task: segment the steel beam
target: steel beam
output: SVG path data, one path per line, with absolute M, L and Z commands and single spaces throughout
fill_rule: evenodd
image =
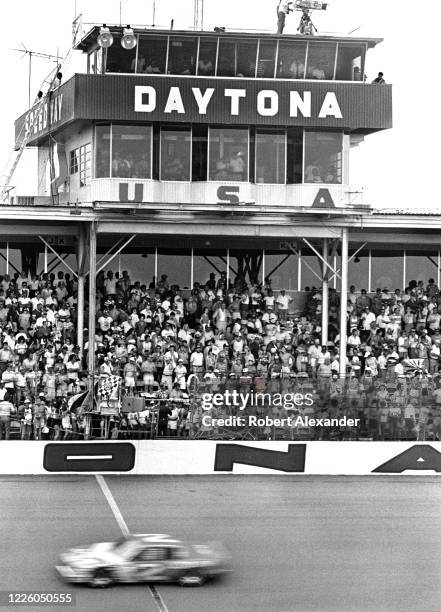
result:
M 322 278 L 320 274 L 317 273 L 307 261 L 302 260 L 302 262 L 317 278 L 320 282 L 322 282 Z M 296 249 L 290 244 L 288 243 L 287 245 L 290 250 L 296 255 L 301 258 L 301 251 Z
M 323 275 L 322 288 L 322 346 L 327 346 L 328 340 L 329 307 L 329 291 L 328 270 L 327 265 L 329 250 L 328 239 L 324 237 L 323 242 L 323 264 L 322 271 Z
M 292 256 L 292 253 L 290 253 L 284 257 L 266 276 L 268 277 L 266 278 L 271 278 L 271 277 L 283 264 L 284 263 Z
M 9 266 L 13 268 L 15 271 L 16 272 L 20 274 L 22 272 L 18 269 L 9 261 Z M 8 261 L 4 254 L 0 252 L 0 257 L 6 262 Z
M 85 272 L 84 268 L 85 250 L 85 235 L 84 230 L 80 225 L 80 229 L 78 241 L 77 256 L 78 280 L 78 285 L 77 306 L 78 310 L 77 315 L 77 341 L 80 351 L 80 357 L 82 361 L 84 349 L 84 322 L 85 300 Z
M 75 278 L 79 278 L 77 274 L 63 259 L 49 243 L 40 235 L 39 234 L 39 238 L 47 247 L 69 271 L 73 274 Z
M 108 251 L 97 261 L 97 266 L 101 265 L 101 264 L 105 259 L 108 255 L 110 255 L 113 250 L 115 247 L 118 248 L 118 246 L 122 243 L 123 239 L 121 238 L 115 243 L 117 244 L 112 245 Z
M 54 258 L 54 260 L 52 260 L 51 264 L 48 270 L 48 274 L 52 273 L 57 267 L 59 264 L 58 258 Z M 70 254 L 65 254 L 61 256 L 60 256 L 63 261 L 65 261 L 69 255 Z
M 366 242 L 360 247 L 349 257 L 348 262 L 349 263 L 353 261 L 354 259 L 358 254 L 360 252 L 366 247 L 368 243 Z M 329 279 L 329 281 L 331 281 L 335 278 L 336 274 L 334 273 Z M 338 272 L 342 271 L 335 266 L 335 268 L 337 271 Z
M 114 260 L 116 256 L 118 256 L 121 252 L 125 248 L 131 243 L 136 236 L 136 234 L 133 234 L 124 244 L 117 249 L 105 263 L 96 268 L 96 275 L 100 272 Z M 100 261 L 102 261 L 103 257 Z
M 340 278 L 340 276 L 337 271 L 333 269 L 333 267 L 328 263 L 329 262 L 324 260 L 322 255 L 320 253 L 307 239 L 303 237 L 302 239 L 307 245 L 316 255 L 323 264 L 332 272 L 339 278 Z
M 347 305 L 348 283 L 348 229 L 343 227 L 342 232 L 341 261 L 342 268 L 341 285 L 340 316 L 340 336 L 339 359 L 339 373 L 342 378 L 346 376 L 347 346 Z
M 89 389 L 93 398 L 94 388 L 95 366 L 95 339 L 96 317 L 96 261 L 97 239 L 96 225 L 93 221 L 89 227 L 89 308 L 88 331 L 88 361 L 89 383 Z

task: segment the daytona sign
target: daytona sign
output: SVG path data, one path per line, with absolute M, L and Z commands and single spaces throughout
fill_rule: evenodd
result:
M 224 99 L 226 103 L 226 111 L 231 117 L 240 115 L 242 107 L 249 105 L 249 92 L 245 88 L 219 87 L 217 96 Z M 308 91 L 301 92 L 291 89 L 288 93 L 288 99 L 289 117 L 294 118 L 301 116 L 307 118 L 313 117 L 312 92 Z M 277 117 L 281 104 L 279 93 L 271 89 L 263 89 L 258 91 L 254 102 L 257 115 L 264 117 Z M 134 103 L 134 112 L 151 113 L 157 110 L 158 104 L 158 96 L 156 88 L 150 84 L 145 86 L 135 86 Z M 201 116 L 206 116 L 209 105 L 213 103 L 213 97 L 217 89 L 211 86 L 204 89 L 198 87 L 191 87 L 192 96 L 189 102 L 191 106 L 191 114 L 196 113 Z M 338 119 L 344 119 L 336 94 L 328 91 L 322 95 L 318 108 L 317 119 L 324 119 L 331 117 Z M 181 114 L 185 115 L 187 111 L 180 88 L 176 86 L 171 86 L 164 100 L 162 111 L 165 115 Z

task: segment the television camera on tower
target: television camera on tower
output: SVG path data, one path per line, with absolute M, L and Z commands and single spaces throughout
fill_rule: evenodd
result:
M 318 0 L 296 0 L 293 4 L 295 10 L 302 12 L 302 16 L 297 30 L 300 34 L 305 35 L 313 35 L 317 30 L 311 19 L 311 15 L 313 10 L 326 10 L 328 5 L 327 3 L 322 2 Z

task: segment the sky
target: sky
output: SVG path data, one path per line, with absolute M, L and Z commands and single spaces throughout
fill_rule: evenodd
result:
M 371 81 L 381 69 L 387 82 L 393 84 L 394 116 L 394 129 L 368 136 L 360 147 L 351 152 L 350 180 L 352 185 L 366 187 L 365 202 L 377 208 L 441 209 L 437 188 L 440 155 L 438 149 L 441 133 L 436 110 L 440 93 L 439 56 L 439 26 L 441 7 L 439 0 L 429 0 L 421 5 L 405 0 L 330 0 L 327 11 L 315 11 L 313 20 L 319 31 L 325 33 L 348 33 L 357 29 L 357 35 L 385 38 L 368 56 L 366 72 Z M 17 0 L 2 5 L 4 27 L 0 41 L 4 90 L 0 97 L 0 168 L 2 175 L 12 150 L 14 138 L 14 120 L 27 109 L 29 56 L 13 50 L 25 45 L 30 51 L 65 56 L 70 49 L 72 22 L 75 15 L 82 13 L 83 21 L 91 24 L 120 23 L 120 11 L 123 24 L 151 25 L 153 21 L 153 0 Z M 211 30 L 214 26 L 259 31 L 276 31 L 276 0 L 204 0 L 204 29 Z M 168 27 L 172 18 L 176 29 L 185 29 L 193 25 L 193 0 L 156 0 L 156 25 Z M 18 194 L 31 195 L 35 190 L 35 154 L 29 151 L 24 154 L 11 184 L 16 185 Z M 48 60 L 35 57 L 32 62 L 32 100 L 53 66 Z M 62 72 L 66 78 L 75 71 L 85 71 L 85 57 L 79 52 L 71 52 Z M 296 12 L 288 17 L 286 31 L 295 33 L 299 16 Z

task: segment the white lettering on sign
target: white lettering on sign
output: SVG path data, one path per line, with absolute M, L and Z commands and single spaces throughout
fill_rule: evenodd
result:
M 215 88 L 207 88 L 203 95 L 200 88 L 191 88 L 195 99 L 198 106 L 200 116 L 201 115 L 205 115 L 207 112 L 207 108 L 210 101 L 215 91 Z
M 61 118 L 61 114 L 63 94 L 60 94 L 57 98 L 51 99 L 49 104 L 50 108 L 50 124 L 57 123 Z
M 290 117 L 298 117 L 299 110 L 303 117 L 307 118 L 311 117 L 312 101 L 311 96 L 311 92 L 305 91 L 302 98 L 298 91 L 290 91 Z
M 335 94 L 335 93 L 329 91 L 326 95 L 319 114 L 319 118 L 325 118 L 331 116 L 341 120 L 343 116 Z
M 35 135 L 44 130 L 48 127 L 60 121 L 62 117 L 63 94 L 59 94 L 58 96 L 45 102 L 40 106 L 28 112 L 25 118 L 25 138 Z
M 240 98 L 246 98 L 246 93 L 247 93 L 245 89 L 225 89 L 225 94 L 224 92 L 225 97 L 231 97 L 231 111 L 230 109 L 231 115 L 235 116 L 239 115 L 239 104 Z
M 258 93 L 257 100 L 257 112 L 262 116 L 273 116 L 277 115 L 279 108 L 279 97 L 276 91 L 270 90 L 263 90 Z
M 157 97 L 156 90 L 151 86 L 135 86 L 135 112 L 153 112 L 156 108 L 156 103 Z
M 179 87 L 171 87 L 170 91 L 164 112 L 164 113 L 169 114 L 173 112 L 176 112 L 180 114 L 185 114 L 185 110 L 181 94 Z
M 216 103 L 223 107 L 221 100 L 214 100 L 216 92 L 215 87 L 208 87 L 203 91 L 198 87 L 191 87 L 192 100 L 187 100 L 184 106 L 183 94 L 178 86 L 172 86 L 166 95 L 162 113 L 167 114 L 192 112 L 194 108 L 186 109 L 186 105 L 192 104 L 196 106 L 199 116 L 206 115 L 209 110 Z M 134 108 L 135 112 L 152 113 L 157 110 L 162 111 L 158 106 L 158 93 L 154 86 L 135 86 Z M 300 92 L 292 89 L 289 93 L 289 116 L 293 118 L 301 117 L 306 118 L 312 118 L 312 91 Z M 274 90 L 261 90 L 257 92 L 256 105 L 257 115 L 264 117 L 273 117 L 279 114 L 281 104 L 280 93 Z M 249 113 L 249 105 L 245 106 L 249 93 L 246 89 L 232 88 L 224 88 L 219 94 L 230 100 L 229 109 L 227 104 L 227 111 L 232 116 L 238 116 L 245 110 Z M 342 120 L 343 116 L 336 94 L 332 91 L 321 95 L 318 107 L 320 109 L 317 118 L 324 119 L 331 117 Z M 57 121 L 61 111 L 61 96 L 53 101 L 57 104 L 52 108 L 53 121 Z M 45 124 L 45 116 L 40 117 L 41 126 Z

